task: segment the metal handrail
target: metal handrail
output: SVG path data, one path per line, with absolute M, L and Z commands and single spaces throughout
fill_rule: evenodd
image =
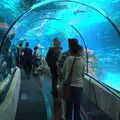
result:
M 118 99 L 120 100 L 120 96 L 119 96 L 112 91 L 113 90 L 116 91 L 118 90 L 116 90 L 111 87 L 107 85 L 102 82 L 101 82 L 90 75 L 86 73 L 83 73 L 86 75 L 90 78 L 95 81 L 99 84 L 106 89 L 114 96 Z M 118 92 L 119 94 L 119 91 Z M 112 90 L 111 90 L 111 89 L 112 89 Z

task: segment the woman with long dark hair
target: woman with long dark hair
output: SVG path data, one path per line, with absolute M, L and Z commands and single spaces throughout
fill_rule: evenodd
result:
M 70 48 L 71 52 L 71 55 L 68 57 L 67 58 L 65 62 L 64 63 L 63 68 L 63 72 L 64 80 L 63 84 L 66 83 L 68 79 L 68 77 L 70 81 L 68 81 L 69 83 L 70 89 L 69 93 L 70 91 L 70 98 L 66 100 L 65 101 L 65 116 L 66 120 L 72 120 L 72 111 L 74 111 L 74 120 L 81 120 L 80 113 L 81 96 L 82 94 L 84 84 L 83 83 L 84 68 L 83 51 L 83 47 L 77 44 L 75 45 L 71 44 Z M 72 74 L 71 72 L 72 70 Z M 69 77 L 70 75 L 70 79 Z

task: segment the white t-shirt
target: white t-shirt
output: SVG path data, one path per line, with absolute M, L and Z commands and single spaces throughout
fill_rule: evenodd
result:
M 84 61 L 82 56 L 79 56 L 78 58 L 77 56 L 75 62 L 73 66 L 73 71 L 71 77 L 71 84 L 69 85 L 76 87 L 82 87 L 82 89 L 84 85 L 83 81 L 84 69 Z M 63 72 L 64 80 L 67 80 L 69 73 L 70 73 L 74 58 L 76 58 L 74 56 L 71 56 L 67 57 L 67 58 L 64 63 L 63 68 Z

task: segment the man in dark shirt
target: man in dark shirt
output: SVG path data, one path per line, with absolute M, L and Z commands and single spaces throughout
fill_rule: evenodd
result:
M 50 47 L 47 53 L 46 58 L 47 63 L 50 68 L 52 76 L 52 91 L 53 97 L 57 98 L 58 96 L 57 91 L 58 77 L 58 76 L 57 61 L 61 52 L 61 49 L 60 44 L 61 44 L 59 40 L 57 39 L 58 38 L 54 39 L 53 43 L 53 47 Z
M 28 75 L 29 77 L 32 67 L 32 51 L 29 47 L 29 42 L 26 42 L 25 48 L 22 49 L 23 65 L 23 69 L 25 70 L 26 75 Z

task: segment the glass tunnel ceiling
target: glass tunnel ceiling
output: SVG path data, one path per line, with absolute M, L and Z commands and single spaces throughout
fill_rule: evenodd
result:
M 19 16 L 22 12 L 27 10 L 28 9 L 33 5 L 38 3 L 42 4 L 40 3 L 44 3 L 52 1 L 57 1 L 55 0 L 1 0 L 0 3 L 0 16 L 8 20 L 7 21 L 10 25 L 11 21 L 12 21 Z M 96 1 L 90 0 L 74 0 L 77 1 L 82 2 L 86 4 L 88 4 L 92 6 L 98 8 L 96 9 L 101 9 L 105 11 L 108 16 L 110 16 L 110 18 L 112 18 L 117 24 L 118 26 L 119 22 L 118 20 L 120 15 L 119 16 L 120 12 L 119 14 L 119 8 L 120 6 L 119 5 L 120 1 L 118 0 L 94 0 Z M 6 11 L 6 14 L 4 14 L 4 11 Z M 66 1 L 68 0 L 63 0 Z M 9 19 L 8 17 L 9 14 Z
M 97 23 L 101 24 L 102 23 L 107 23 L 111 28 L 112 30 L 112 27 L 106 19 L 97 12 L 87 6 L 81 5 L 77 2 L 67 2 L 61 1 L 63 2 L 53 2 L 49 4 L 47 4 L 41 7 L 40 6 L 36 7 L 38 8 L 32 7 L 33 10 L 32 10 L 25 15 L 21 20 L 17 22 L 16 26 L 14 26 L 15 30 L 20 34 L 16 35 L 16 36 L 20 38 L 21 36 L 24 37 L 28 37 L 29 39 L 32 37 L 36 38 L 46 35 L 44 36 L 48 36 L 55 33 L 55 32 L 59 31 L 59 33 L 62 33 L 64 29 L 65 31 L 64 33 L 67 37 L 72 34 L 69 33 L 73 33 L 73 29 L 72 32 L 70 27 L 69 29 L 66 27 L 72 26 L 70 25 L 77 26 L 77 30 L 78 28 L 80 32 L 87 32 L 89 27 L 93 26 L 96 27 L 95 24 Z M 103 30 L 104 28 L 106 26 L 103 26 Z M 104 14 L 103 10 L 102 13 Z M 22 33 L 21 31 L 22 28 Z M 113 31 L 115 32 L 114 29 Z M 99 36 L 98 34 L 97 36 Z
M 102 1 L 96 0 L 96 2 L 92 2 L 92 0 L 85 1 L 81 0 L 77 2 L 73 1 L 61 1 L 47 2 L 43 3 L 45 2 L 35 1 L 35 0 L 28 4 L 25 4 L 25 1 L 13 1 L 10 3 L 10 1 L 3 6 L 10 10 L 8 11 L 13 14 L 9 15 L 9 24 L 11 25 L 16 18 L 22 13 L 29 9 L 30 10 L 20 18 L 12 28 L 15 32 L 15 37 L 12 41 L 13 44 L 16 44 L 19 40 L 24 39 L 29 40 L 31 44 L 32 49 L 33 48 L 35 44 L 40 44 L 44 47 L 43 52 L 43 56 L 46 53 L 49 47 L 52 43 L 52 39 L 57 36 L 62 42 L 63 51 L 68 49 L 67 43 L 67 39 L 73 37 L 77 38 L 79 39 L 79 43 L 89 50 L 88 56 L 92 56 L 93 57 L 88 60 L 89 62 L 88 67 L 90 67 L 88 72 L 93 76 L 100 80 L 102 79 L 105 83 L 109 85 L 113 84 L 113 86 L 112 87 L 119 90 L 120 83 L 118 79 L 116 82 L 118 84 L 114 84 L 112 82 L 117 79 L 120 75 L 120 63 L 119 65 L 120 59 L 120 41 L 119 36 L 117 32 L 113 26 L 103 15 L 104 15 L 110 17 L 117 26 L 119 29 L 118 14 L 119 9 L 120 8 L 116 7 L 117 10 L 113 14 L 112 12 L 115 8 L 113 7 L 118 5 L 119 1 L 111 1 L 107 2 L 103 0 Z M 102 16 L 99 12 L 91 8 L 91 6 L 92 6 L 100 11 L 103 14 Z M 94 69 L 95 70 L 91 72 L 91 65 Z M 24 3 L 22 8 L 20 6 L 22 2 Z M 5 6 L 5 5 L 9 3 L 8 8 Z M 5 3 L 5 1 L 2 1 L 1 4 Z M 34 3 L 38 3 L 34 5 L 32 5 Z M 81 3 L 79 2 L 83 3 L 85 4 L 79 4 Z M 13 6 L 11 8 L 9 5 Z M 30 8 L 28 7 L 33 6 Z M 87 4 L 88 6 L 85 5 Z M 19 9 L 16 8 L 18 7 Z M 92 65 L 91 63 L 92 60 Z

